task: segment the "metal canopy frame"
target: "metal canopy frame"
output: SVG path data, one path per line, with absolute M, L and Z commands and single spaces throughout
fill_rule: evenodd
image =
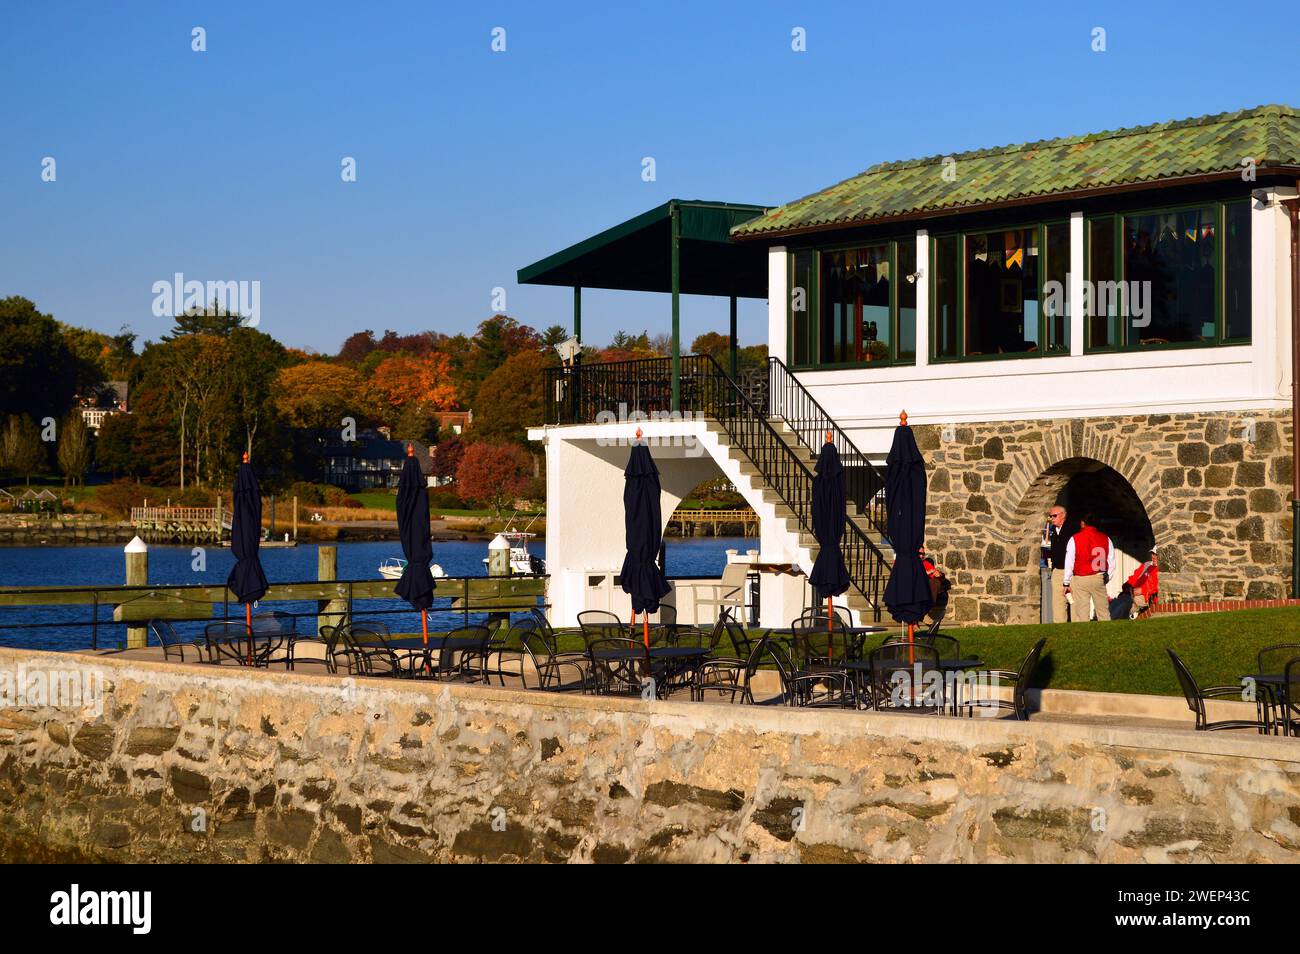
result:
M 736 362 L 736 328 L 737 298 L 767 298 L 767 250 L 763 246 L 734 244 L 729 237 L 731 229 L 768 211 L 765 206 L 674 199 L 518 270 L 518 283 L 573 287 L 574 335 L 581 343 L 581 289 L 586 288 L 655 292 L 671 294 L 672 384 L 672 409 L 680 409 L 680 295 L 685 294 L 723 296 L 730 298 L 730 368 L 734 377 Z

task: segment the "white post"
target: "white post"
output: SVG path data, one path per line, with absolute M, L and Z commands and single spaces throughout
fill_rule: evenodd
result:
M 787 353 L 789 301 L 789 279 L 787 266 L 788 260 L 787 249 L 783 246 L 777 246 L 769 249 L 768 258 L 768 354 L 789 364 L 789 357 Z
M 928 367 L 930 318 L 930 244 L 927 230 L 918 230 L 916 234 L 916 326 L 915 330 L 916 364 L 917 369 Z
M 1071 356 L 1080 356 L 1084 353 L 1086 318 L 1083 305 L 1083 294 L 1085 276 L 1084 247 L 1085 220 L 1082 212 L 1073 212 L 1070 219 L 1070 264 L 1068 280 L 1068 294 L 1067 311 L 1069 324 L 1070 352 Z
M 135 536 L 124 548 L 126 586 L 144 586 L 148 584 L 148 546 L 139 536 Z M 126 648 L 145 648 L 147 644 L 147 629 L 142 626 L 128 626 L 127 632 Z

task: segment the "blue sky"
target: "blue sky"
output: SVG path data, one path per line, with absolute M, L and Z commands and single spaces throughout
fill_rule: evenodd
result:
M 644 4 L 8 3 L 0 8 L 0 295 L 22 294 L 62 320 L 111 332 L 126 323 L 143 338 L 158 338 L 168 323 L 151 315 L 152 284 L 182 271 L 188 279 L 261 281 L 262 329 L 289 344 L 330 353 L 355 329 L 469 331 L 492 312 L 492 288 L 505 287 L 508 313 L 537 328 L 572 320 L 567 289 L 515 286 L 515 269 L 672 197 L 778 204 L 823 188 L 876 162 L 1179 118 L 1274 102 L 1300 104 L 1300 65 L 1289 33 L 1223 3 L 996 3 L 693 3 Z M 584 297 L 584 339 L 600 345 L 617 330 L 667 332 L 667 296 L 590 291 Z M 726 327 L 726 300 L 686 298 L 682 337 Z M 765 338 L 765 305 L 741 303 L 742 344 Z M 194 26 L 207 29 L 207 53 L 190 50 Z M 505 27 L 507 51 L 491 52 L 491 29 Z M 357 182 L 339 177 L 344 156 L 356 157 Z M 40 181 L 45 156 L 57 160 L 57 182 Z M 794 27 L 807 30 L 807 52 L 790 50 Z M 657 182 L 641 180 L 641 159 L 656 160 Z M 1091 31 L 1105 28 L 1107 52 L 1091 51 Z

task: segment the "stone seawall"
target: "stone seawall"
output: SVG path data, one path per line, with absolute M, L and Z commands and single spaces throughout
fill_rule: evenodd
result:
M 612 699 L 239 670 L 223 671 L 77 655 L 0 650 L 0 673 L 46 666 L 101 671 L 106 689 L 101 715 L 64 708 L 0 708 L 0 857 L 134 861 L 770 861 L 1293 861 L 1300 858 L 1300 760 L 1293 740 L 1074 725 Z
M 0 522 L 0 547 L 61 546 L 83 546 L 110 545 L 129 542 L 136 533 L 130 524 L 95 520 L 60 518 L 45 519 L 29 518 L 20 519 L 8 518 Z

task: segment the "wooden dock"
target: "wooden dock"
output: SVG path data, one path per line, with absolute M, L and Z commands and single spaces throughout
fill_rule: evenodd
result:
M 230 513 L 219 507 L 154 507 L 146 506 L 131 508 L 130 521 L 139 537 L 148 542 L 175 543 L 218 543 L 229 534 L 231 523 Z
M 730 510 L 675 510 L 669 521 L 669 527 L 677 523 L 681 536 L 707 535 L 716 536 L 722 535 L 721 531 L 727 527 L 739 527 L 743 536 L 755 536 L 759 535 L 759 521 L 756 514 L 751 508 Z

